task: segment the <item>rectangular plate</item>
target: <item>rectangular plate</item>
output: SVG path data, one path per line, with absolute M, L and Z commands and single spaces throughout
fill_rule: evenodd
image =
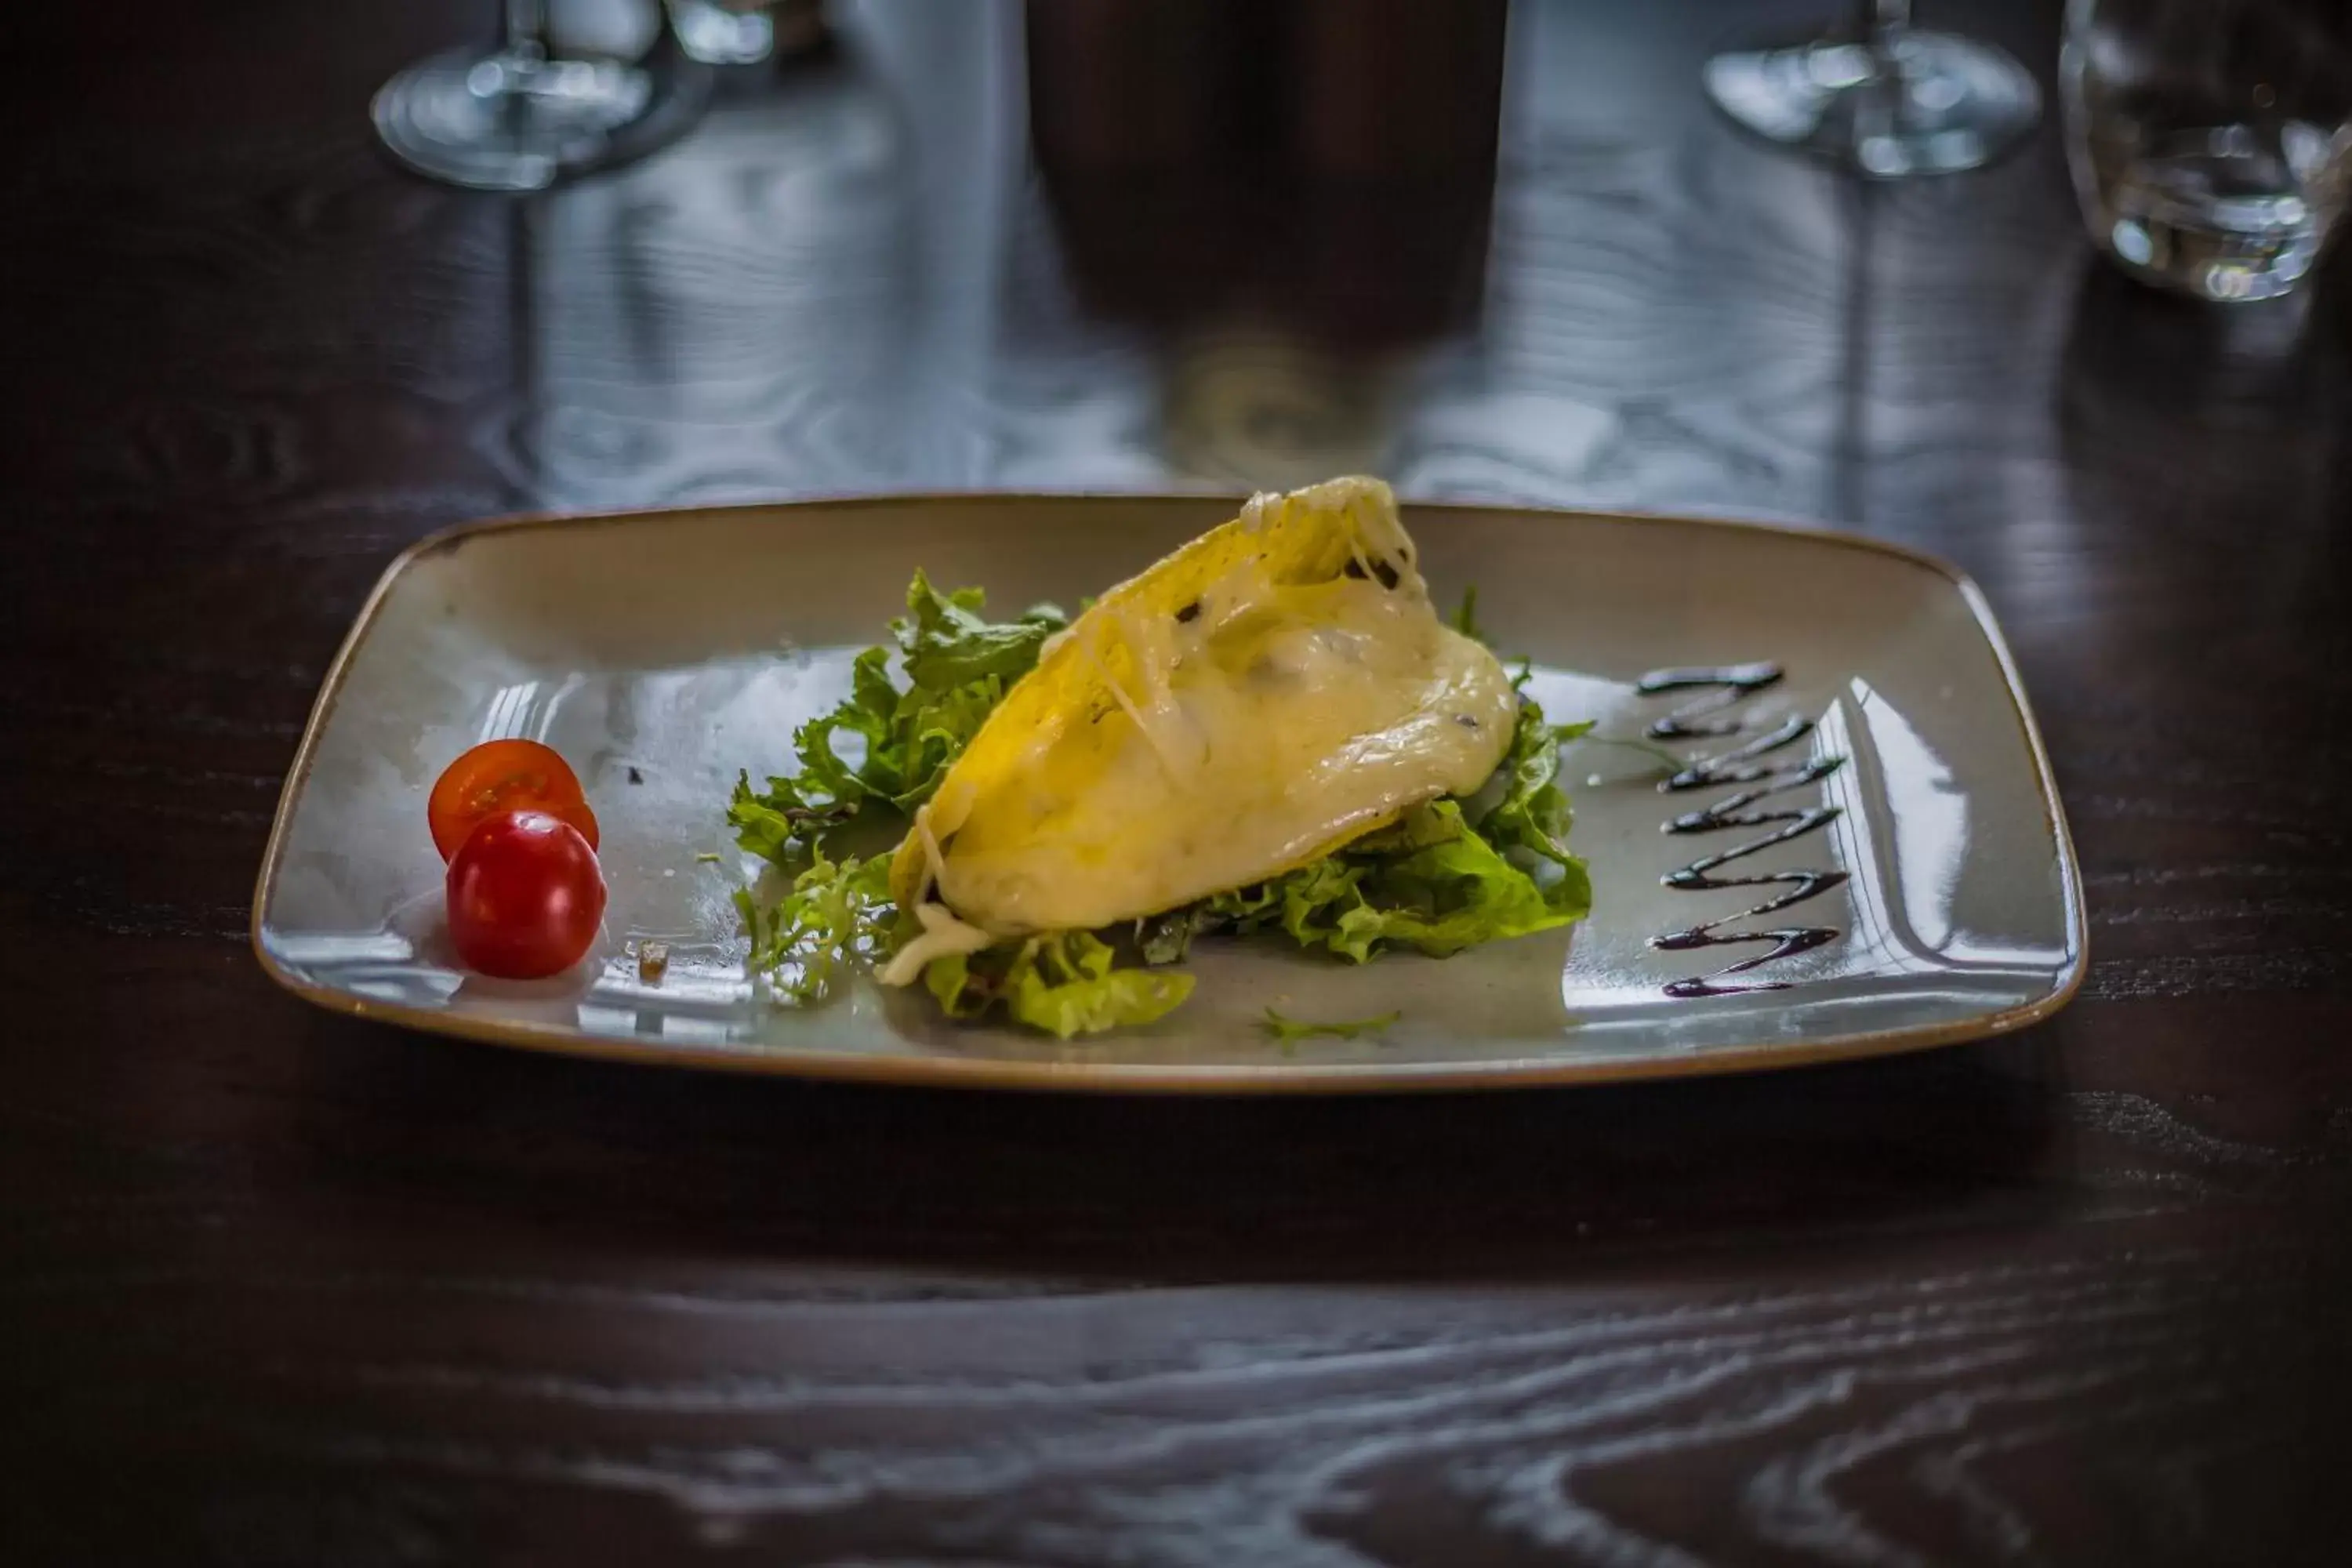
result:
M 1748 1069 L 1913 1049 L 2022 1026 L 2063 1006 L 2084 969 L 2080 880 L 2042 745 L 1992 618 L 1975 587 L 1939 562 L 1862 539 L 1748 523 L 1418 504 L 1406 512 L 1441 603 L 1476 583 L 1481 623 L 1497 647 L 1535 659 L 1533 690 L 1554 720 L 1596 719 L 1599 737 L 1633 738 L 1674 704 L 1634 687 L 1654 668 L 1774 661 L 1787 679 L 1728 710 L 1757 731 L 1792 715 L 1815 727 L 1773 760 L 1842 757 L 1833 772 L 1763 805 L 1838 808 L 1822 828 L 1742 859 L 1724 874 L 1807 867 L 1845 872 L 1845 882 L 1761 923 L 1835 928 L 1835 938 L 1739 977 L 1786 987 L 1679 1000 L 1664 987 L 1765 949 L 1659 952 L 1651 939 L 1749 908 L 1776 889 L 1676 890 L 1663 877 L 1745 835 L 1669 836 L 1665 820 L 1730 792 L 1662 793 L 1655 763 L 1637 748 L 1580 741 L 1565 756 L 1596 906 L 1583 925 L 1436 960 L 1403 953 L 1359 968 L 1242 941 L 1202 943 L 1193 999 L 1156 1026 L 1079 1043 L 947 1023 L 926 996 L 872 986 L 807 1012 L 772 1006 L 745 984 L 730 891 L 753 871 L 721 820 L 732 779 L 786 768 L 793 728 L 844 694 L 853 653 L 878 638 L 918 565 L 941 584 L 983 584 L 1001 610 L 1047 598 L 1073 605 L 1234 513 L 1217 499 L 979 496 L 889 499 L 484 523 L 424 541 L 387 570 L 327 678 L 284 792 L 257 886 L 253 942 L 270 975 L 321 1006 L 504 1045 L 678 1066 L 926 1083 L 1106 1090 L 1340 1091 L 1559 1082 Z M 454 967 L 440 921 L 442 868 L 425 830 L 425 797 L 438 771 L 470 744 L 500 735 L 541 738 L 573 762 L 602 823 L 607 933 L 577 973 L 541 983 L 497 983 Z M 1376 1037 L 1276 1045 L 1260 1023 L 1267 1005 L 1309 1021 L 1403 1014 Z M 629 944 L 667 942 L 667 974 L 645 984 Z

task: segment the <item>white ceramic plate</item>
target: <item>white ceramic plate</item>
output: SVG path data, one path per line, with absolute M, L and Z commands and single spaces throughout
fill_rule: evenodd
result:
M 987 586 L 997 607 L 1079 600 L 1232 513 L 1211 498 L 899 498 L 482 524 L 425 541 L 389 568 L 326 680 L 284 793 L 257 887 L 253 940 L 265 968 L 292 991 L 330 1008 L 519 1047 L 692 1067 L 919 1082 L 1118 1090 L 1391 1090 L 1738 1070 L 1916 1048 L 2022 1026 L 2061 1007 L 2084 973 L 2080 881 L 2046 762 L 2013 669 L 1979 592 L 1944 564 L 1864 540 L 1742 523 L 1425 505 L 1406 512 L 1438 595 L 1475 583 L 1489 638 L 1537 661 L 1533 689 L 1554 720 L 1596 719 L 1601 737 L 1633 737 L 1675 704 L 1635 687 L 1656 668 L 1773 661 L 1786 679 L 1730 708 L 1746 736 L 1674 748 L 1717 752 L 1788 718 L 1813 726 L 1770 762 L 1842 761 L 1762 806 L 1830 809 L 1821 828 L 1740 860 L 1723 874 L 1801 868 L 1844 873 L 1843 882 L 1752 926 L 1832 931 L 1819 944 L 1733 979 L 1782 987 L 1688 998 L 1668 987 L 1769 946 L 1661 952 L 1652 939 L 1746 910 L 1779 888 L 1685 890 L 1662 884 L 1675 868 L 1755 833 L 1666 834 L 1665 820 L 1732 791 L 1662 792 L 1654 761 L 1636 748 L 1580 742 L 1566 755 L 1596 910 L 1574 931 L 1489 945 L 1443 962 L 1400 954 L 1359 969 L 1240 941 L 1202 944 L 1194 998 L 1155 1027 L 1079 1043 L 946 1023 L 925 996 L 873 988 L 804 1013 L 772 1006 L 745 984 L 730 892 L 756 868 L 731 846 L 721 812 L 733 776 L 786 768 L 792 729 L 846 690 L 848 661 L 898 610 L 910 572 Z M 541 738 L 574 763 L 601 820 L 610 900 L 604 938 L 575 973 L 533 984 L 491 982 L 454 966 L 440 922 L 442 867 L 425 831 L 425 797 L 439 769 L 471 743 L 500 735 Z M 1303 1020 L 1403 1015 L 1377 1037 L 1277 1046 L 1260 1024 L 1269 1005 Z M 669 944 L 667 973 L 646 984 L 631 952 L 648 939 Z

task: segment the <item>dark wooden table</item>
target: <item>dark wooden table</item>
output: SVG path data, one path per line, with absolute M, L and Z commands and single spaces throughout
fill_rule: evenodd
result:
M 370 145 L 366 95 L 402 61 L 481 27 L 483 5 L 118 4 L 11 19 L 6 99 L 0 813 L 0 1562 L 297 1564 L 730 1561 L 825 1564 L 2323 1563 L 2343 1550 L 2352 1206 L 2352 407 L 2340 288 L 2286 310 L 2215 315 L 2144 294 L 2091 264 L 2051 131 L 1990 174 L 1868 191 L 1744 142 L 1704 110 L 1695 72 L 1709 43 L 1832 4 L 1525 4 L 1517 9 L 1486 284 L 1469 318 L 1431 339 L 1306 342 L 1247 290 L 1176 322 L 1097 306 L 1023 162 L 1020 72 L 1003 6 L 869 3 L 839 58 L 729 99 L 688 144 L 624 175 L 524 204 L 436 190 L 391 171 Z M 1939 551 L 1977 575 L 2006 624 L 2050 740 L 2089 882 L 2094 965 L 2072 1009 L 2021 1037 L 1867 1066 L 1622 1089 L 1329 1103 L 1160 1103 L 919 1094 L 713 1079 L 514 1056 L 328 1017 L 271 989 L 246 950 L 248 890 L 280 779 L 328 658 L 383 563 L 427 530 L 490 512 L 898 488 L 1220 486 L 1366 466 L 1425 494 L 1796 513 Z M 1931 5 L 2049 67 L 2054 5 Z

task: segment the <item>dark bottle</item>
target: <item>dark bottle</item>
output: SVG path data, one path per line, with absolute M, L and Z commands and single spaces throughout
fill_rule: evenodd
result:
M 1353 343 L 1424 334 L 1474 307 L 1484 266 L 1497 145 L 1507 0 L 1028 0 L 1027 36 L 1031 142 L 1081 287 L 1099 306 L 1168 318 L 1243 304 Z

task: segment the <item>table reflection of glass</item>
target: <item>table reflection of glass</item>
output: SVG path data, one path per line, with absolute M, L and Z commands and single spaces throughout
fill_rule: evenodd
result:
M 2011 56 L 1991 44 L 1910 26 L 1910 0 L 1860 0 L 1852 28 L 1793 46 L 1722 52 L 1706 61 L 1704 79 L 1709 96 L 1732 120 L 1761 137 L 1823 157 L 1868 178 L 1892 178 L 1978 168 L 1997 157 L 2030 131 L 2039 117 L 2040 95 L 2033 79 Z
M 678 54 L 670 42 L 659 6 L 647 0 L 636 38 L 559 47 L 550 33 L 548 0 L 503 0 L 502 31 L 496 44 L 454 49 L 410 66 L 379 89 L 371 110 L 381 139 L 396 158 L 420 174 L 457 185 L 498 190 L 541 190 L 570 176 L 638 158 L 674 139 L 698 117 L 708 98 L 709 72 Z

